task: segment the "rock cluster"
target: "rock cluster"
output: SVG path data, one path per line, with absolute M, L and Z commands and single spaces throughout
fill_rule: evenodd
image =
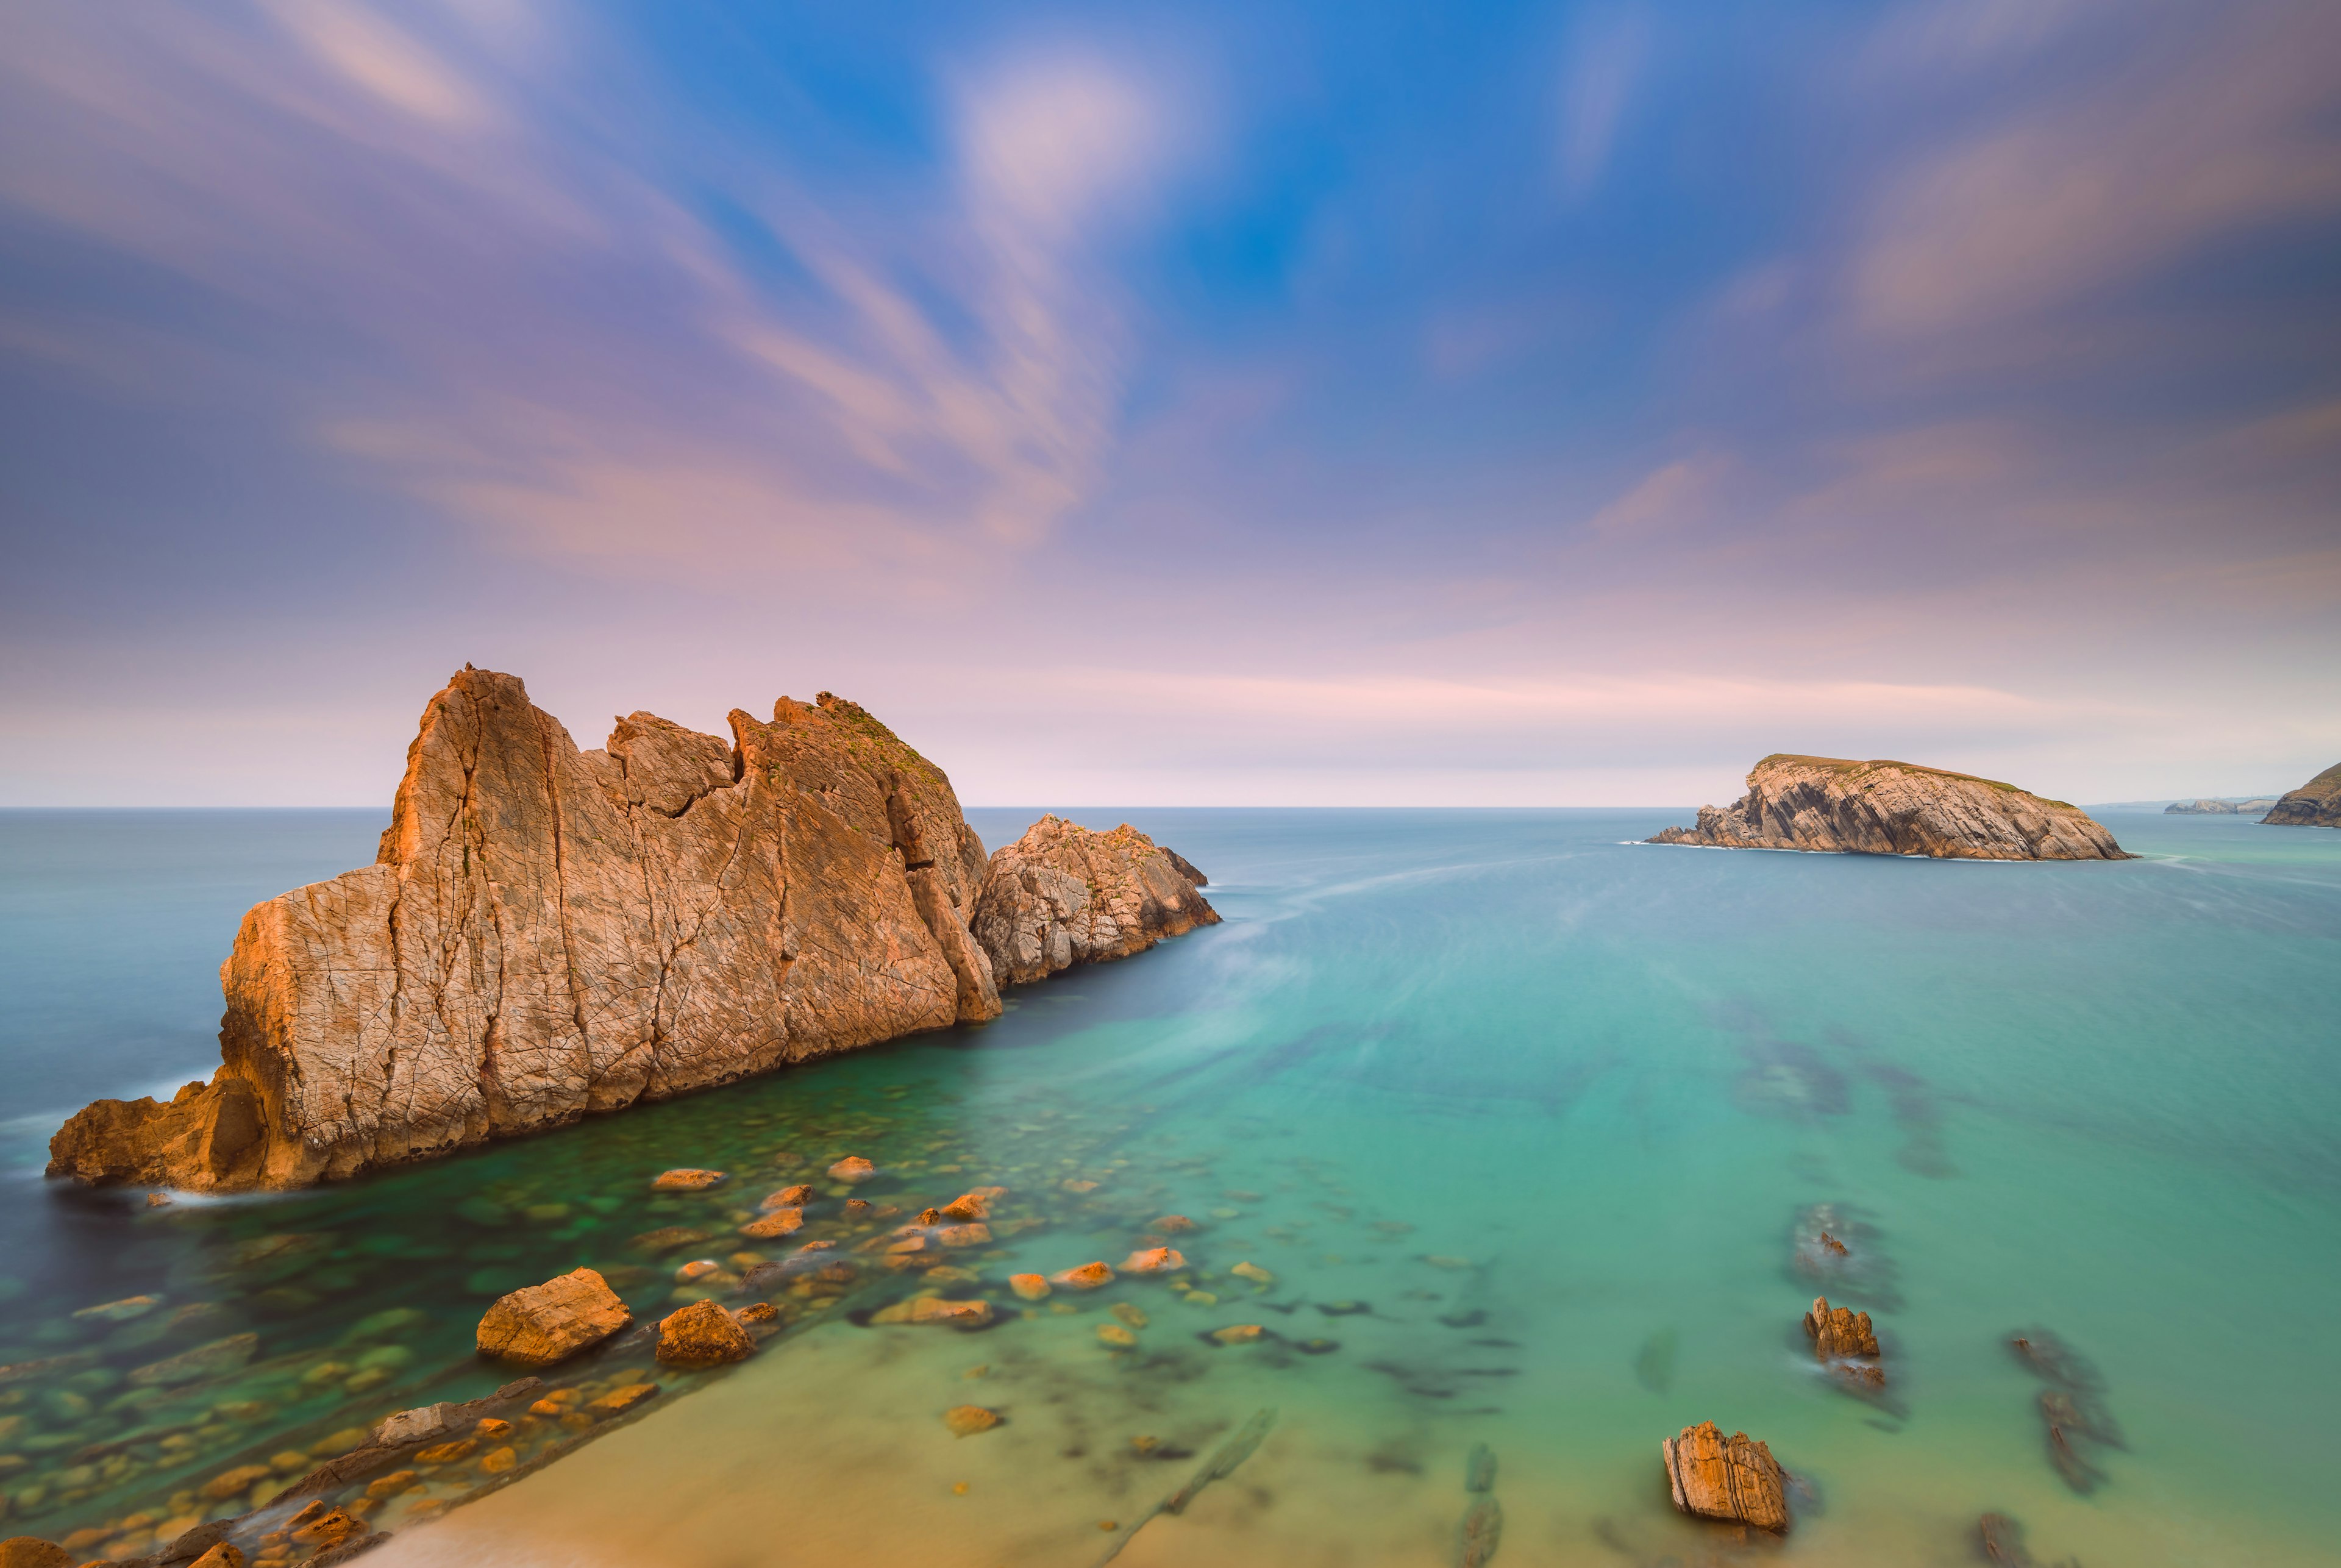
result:
M 1729 808 L 1701 806 L 1696 828 L 1669 827 L 1649 843 L 1998 860 L 2117 860 L 2129 858 L 2107 830 L 2075 806 L 2037 796 L 2002 783 L 1900 763 L 1774 754 L 1760 761 L 1748 776 L 1748 793 Z
M 977 898 L 971 928 L 1003 984 L 1038 981 L 1078 963 L 1107 961 L 1142 952 L 1161 941 L 1220 919 L 1199 892 L 1192 868 L 1126 823 L 1110 833 L 1099 833 L 1052 815 L 1043 817 L 1017 842 L 993 853 Z
M 812 705 L 781 698 L 768 722 L 735 709 L 728 743 L 641 712 L 620 719 L 603 748 L 583 751 L 514 676 L 465 667 L 427 705 L 375 864 L 274 898 L 247 913 L 224 970 L 223 1066 L 170 1101 L 96 1101 L 52 1139 L 49 1174 L 211 1191 L 296 1187 L 567 1122 L 911 1033 L 996 1017 L 1001 977 L 1034 980 L 1072 963 L 1119 957 L 1218 918 L 1194 888 L 1200 876 L 1129 826 L 1101 835 L 1051 817 L 989 863 L 944 774 L 858 705 L 824 693 Z M 659 1177 L 662 1189 L 690 1190 L 721 1174 L 683 1169 Z
M 1750 1526 L 1775 1533 L 1785 1533 L 1789 1527 L 1785 1473 L 1764 1443 L 1738 1432 L 1726 1439 L 1713 1422 L 1683 1428 L 1677 1437 L 1662 1440 L 1662 1453 L 1675 1507 L 1687 1514 Z
M 2262 819 L 2263 824 L 2280 825 L 2306 825 L 2341 828 L 2341 764 L 2336 764 L 2316 775 L 2306 784 L 2283 795 Z

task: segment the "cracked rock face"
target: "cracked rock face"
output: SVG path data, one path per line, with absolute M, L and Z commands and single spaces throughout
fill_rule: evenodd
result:
M 2265 824 L 2341 827 L 2341 764 L 2321 773 L 2307 784 L 2283 795 L 2261 820 Z
M 1017 842 L 992 854 L 970 924 L 1001 984 L 1028 984 L 1078 964 L 1118 959 L 1146 950 L 1160 941 L 1220 920 L 1198 890 L 1190 867 L 1127 824 L 1109 833 L 1096 832 L 1052 815 L 1045 815 Z
M 1861 762 L 1777 754 L 1760 761 L 1748 777 L 1748 793 L 1729 808 L 1701 806 L 1696 828 L 1669 827 L 1649 843 L 1998 860 L 2128 860 L 2108 831 L 2077 808 L 1992 781 L 1890 761 Z
M 223 1066 L 209 1084 L 188 1084 L 172 1103 L 99 1101 L 75 1115 L 52 1141 L 50 1174 L 217 1191 L 294 1187 L 549 1126 L 911 1033 L 995 1017 L 1001 1010 L 991 962 L 966 926 L 987 863 L 944 775 L 858 705 L 825 694 L 812 706 L 782 698 L 768 723 L 734 710 L 729 744 L 639 712 L 619 720 L 604 749 L 582 751 L 513 676 L 466 668 L 428 704 L 375 864 L 272 899 L 246 914 L 224 972 Z

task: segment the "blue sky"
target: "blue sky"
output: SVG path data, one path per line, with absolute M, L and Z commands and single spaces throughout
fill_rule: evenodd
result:
M 2341 636 L 2341 10 L 2312 4 L 2069 0 L 1511 7 L 569 5 L 539 0 L 286 0 L 128 8 L 8 3 L 0 81 L 1 804 L 381 803 L 425 697 L 463 662 L 515 671 L 586 745 L 636 707 L 720 733 L 725 711 L 830 688 L 865 701 L 984 804 L 1690 804 L 1728 799 L 1766 751 L 1908 756 L 2090 800 L 2287 787 L 2341 756 L 2331 674 Z

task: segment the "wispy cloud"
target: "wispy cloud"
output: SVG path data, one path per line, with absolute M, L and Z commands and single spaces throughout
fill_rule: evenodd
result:
M 669 148 L 552 135 L 547 121 L 584 99 L 649 93 L 568 16 L 572 49 L 537 54 L 513 46 L 543 22 L 519 3 L 425 13 L 339 0 L 268 0 L 254 8 L 130 15 L 91 8 L 27 15 L 9 57 L 0 203 L 60 233 L 146 258 L 288 331 L 328 322 L 354 352 L 285 369 L 304 384 L 286 409 L 330 449 L 376 464 L 385 478 L 523 548 L 567 550 L 694 572 L 693 547 L 884 564 L 944 548 L 968 563 L 1043 538 L 1091 492 L 1116 434 L 1129 327 L 1096 252 L 1105 228 L 1137 211 L 1172 145 L 1166 106 L 1107 64 L 1066 53 L 1016 55 L 929 86 L 949 134 L 926 177 L 942 198 L 910 222 L 822 194 L 818 170 L 773 169 L 744 145 L 710 161 L 730 181 L 712 202 L 680 199 L 657 178 Z M 791 257 L 813 290 L 775 288 L 754 255 L 757 243 Z M 712 215 L 718 205 L 762 230 L 750 245 Z M 10 335 L 55 356 L 55 339 L 18 326 Z
M 1649 23 L 1639 5 L 1628 5 L 1584 13 L 1576 26 L 1564 69 L 1559 146 L 1559 169 L 1563 191 L 1571 197 L 1583 197 L 1596 186 L 1608 165 L 1619 127 L 1643 65 L 1649 41 Z

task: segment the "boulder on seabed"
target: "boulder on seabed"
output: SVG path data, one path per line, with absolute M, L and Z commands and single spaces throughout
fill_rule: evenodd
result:
M 1051 1283 L 1085 1290 L 1100 1288 L 1111 1283 L 1115 1277 L 1113 1270 L 1101 1260 L 1064 1271 L 1051 1277 Z
M 1030 1301 L 1044 1299 L 1051 1293 L 1047 1278 L 1036 1273 L 1011 1274 L 1009 1282 L 1011 1289 L 1020 1298 Z
M 872 1324 L 913 1324 L 945 1323 L 962 1328 L 978 1328 L 991 1323 L 993 1315 L 991 1303 L 981 1300 L 952 1301 L 933 1297 L 917 1297 L 891 1304 L 871 1315 Z
M 857 1183 L 870 1179 L 877 1174 L 875 1166 L 868 1159 L 858 1156 L 847 1156 L 832 1164 L 828 1169 L 828 1174 L 832 1179 L 848 1183 Z
M 1120 1267 L 1124 1273 L 1147 1274 L 1174 1272 L 1186 1267 L 1186 1261 L 1181 1253 L 1175 1249 L 1165 1246 L 1132 1252 Z
M 661 1363 L 685 1367 L 708 1367 L 744 1359 L 754 1352 L 754 1342 L 732 1314 L 712 1300 L 702 1299 L 687 1304 L 661 1322 L 655 1356 Z
M 652 1190 L 666 1191 L 696 1192 L 713 1186 L 725 1179 L 725 1173 L 698 1168 L 676 1168 L 663 1172 L 652 1182 Z
M 567 1274 L 503 1295 L 489 1307 L 478 1324 L 476 1342 L 479 1353 L 527 1365 L 550 1365 L 607 1338 L 633 1323 L 631 1312 L 598 1272 L 583 1266 Z
M 1783 1534 L 1790 1524 L 1786 1498 L 1786 1473 L 1764 1443 L 1738 1432 L 1727 1439 L 1712 1421 L 1683 1428 L 1677 1437 L 1662 1440 L 1662 1451 L 1674 1505 L 1685 1514 L 1748 1525 Z

